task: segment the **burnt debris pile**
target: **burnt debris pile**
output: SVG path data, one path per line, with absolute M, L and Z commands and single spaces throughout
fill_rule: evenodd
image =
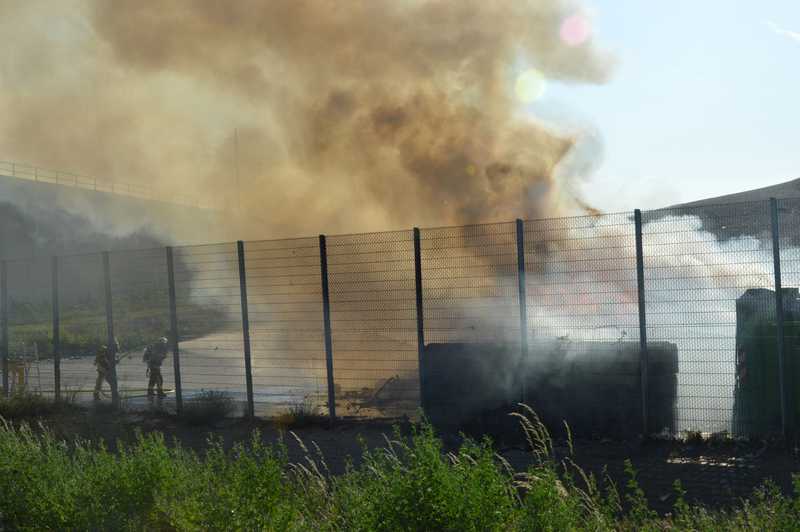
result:
M 563 420 L 568 423 L 573 434 L 584 437 L 631 437 L 641 433 L 643 423 L 639 342 L 584 342 L 562 340 L 536 342 L 530 347 L 528 357 L 523 360 L 518 345 L 492 343 L 442 343 L 426 345 L 422 365 L 422 390 L 426 416 L 440 430 L 491 433 L 512 429 L 517 425 L 507 416 L 525 396 L 525 402 L 535 409 L 546 425 L 557 433 L 563 433 Z M 652 342 L 648 349 L 647 420 L 648 432 L 674 431 L 677 393 L 678 351 L 674 343 Z

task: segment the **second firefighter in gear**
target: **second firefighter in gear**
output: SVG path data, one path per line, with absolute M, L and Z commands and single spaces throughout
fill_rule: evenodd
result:
M 108 382 L 109 386 L 113 386 L 111 381 L 112 377 L 111 371 L 112 365 L 116 363 L 116 354 L 120 349 L 119 341 L 115 339 L 115 342 L 110 351 L 107 345 L 101 345 L 97 352 L 94 362 L 96 367 L 97 375 L 95 387 L 93 396 L 95 400 L 99 400 L 102 389 L 103 381 Z
M 154 387 L 157 388 L 158 397 L 164 397 L 163 384 L 163 378 L 161 372 L 162 363 L 166 359 L 168 351 L 168 338 L 162 337 L 156 342 L 146 347 L 143 356 L 143 362 L 147 364 L 147 375 L 149 378 L 147 393 L 148 397 L 154 396 Z

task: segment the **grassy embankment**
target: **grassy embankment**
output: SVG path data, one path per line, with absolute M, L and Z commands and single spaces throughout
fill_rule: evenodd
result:
M 113 313 L 115 320 L 115 333 L 125 351 L 141 348 L 169 331 L 169 315 L 164 301 L 151 297 L 131 297 L 114 301 Z M 107 334 L 104 302 L 92 300 L 62 308 L 60 312 L 60 341 L 62 356 L 94 356 L 99 346 L 107 343 Z M 36 303 L 22 303 L 11 300 L 9 307 L 9 351 L 12 357 L 33 354 L 33 343 L 37 344 L 39 357 L 44 359 L 52 357 L 52 308 L 48 302 Z M 196 338 L 214 331 L 225 318 L 223 313 L 214 309 L 186 303 L 181 309 L 179 316 L 180 335 L 182 339 Z

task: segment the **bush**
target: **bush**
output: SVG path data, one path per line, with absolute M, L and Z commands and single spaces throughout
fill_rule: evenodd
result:
M 324 528 L 335 530 L 501 530 L 515 521 L 518 510 L 515 492 L 510 472 L 498 467 L 488 440 L 481 443 L 467 441 L 457 454 L 443 455 L 441 441 L 435 437 L 429 425 L 424 427 L 412 435 L 410 442 L 404 442 L 399 437 L 385 449 L 373 452 L 365 452 L 363 467 L 331 481 L 328 507 L 320 520 Z
M 202 391 L 196 396 L 184 401 L 181 415 L 181 419 L 186 423 L 190 425 L 209 425 L 230 416 L 235 410 L 236 406 L 231 396 L 224 392 L 210 390 L 208 391 Z
M 308 402 L 291 406 L 289 410 L 274 418 L 274 422 L 280 427 L 287 430 L 293 430 L 305 428 L 311 426 L 317 426 L 328 425 L 331 419 L 326 415 L 320 412 L 318 408 Z
M 62 401 L 58 402 L 36 394 L 35 393 L 15 393 L 6 398 L 0 398 L 0 417 L 10 421 L 44 417 L 63 411 L 73 406 L 71 402 L 67 401 Z
M 285 530 L 302 520 L 297 505 L 302 498 L 295 495 L 284 474 L 286 463 L 285 456 L 261 445 L 257 434 L 247 451 L 240 444 L 228 455 L 216 441 L 202 461 L 190 451 L 178 447 L 169 448 L 159 434 L 139 435 L 131 447 L 120 446 L 116 454 L 109 453 L 104 447 L 93 448 L 84 442 L 77 442 L 69 448 L 64 443 L 57 443 L 50 434 L 35 435 L 27 426 L 15 431 L 4 425 L 0 427 L 0 520 L 0 529 L 35 530 Z

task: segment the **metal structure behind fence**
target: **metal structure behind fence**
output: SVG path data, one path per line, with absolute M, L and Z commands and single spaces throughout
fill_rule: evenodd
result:
M 782 285 L 784 289 L 784 332 L 785 390 L 785 402 L 789 414 L 787 418 L 787 429 L 789 433 L 795 434 L 800 422 L 797 414 L 800 410 L 800 339 L 800 312 L 798 308 L 800 295 L 793 290 L 800 287 L 800 199 L 783 199 L 776 202 L 779 234 L 778 247 L 779 247 Z
M 759 325 L 757 321 L 763 318 L 774 325 L 774 277 L 769 207 L 767 202 L 757 202 L 659 211 L 647 213 L 651 221 L 644 226 L 644 234 L 648 338 L 650 342 L 664 341 L 676 343 L 680 355 L 678 407 L 678 427 L 683 429 L 713 431 L 730 430 L 737 388 L 737 358 L 740 352 L 774 361 L 775 350 L 745 348 L 746 343 L 756 346 L 770 335 L 766 322 Z M 768 420 L 770 427 L 780 430 L 780 409 L 771 413 L 762 410 L 762 402 L 743 403 L 738 422 L 746 433 L 756 417 L 778 415 Z M 748 320 L 753 326 L 736 323 L 745 316 L 737 310 L 745 296 L 753 310 Z M 761 383 L 759 393 L 778 395 L 778 380 L 773 383 Z M 751 288 L 762 291 L 746 294 Z
M 8 388 L 10 393 L 29 391 L 53 396 L 54 392 L 54 369 L 50 366 L 42 368 L 39 361 L 53 359 L 51 328 L 52 301 L 51 296 L 51 259 L 44 258 L 33 261 L 6 261 L 8 312 Z M 39 317 L 43 317 L 45 321 L 40 321 Z
M 249 414 L 267 415 L 292 409 L 318 410 L 332 416 L 393 417 L 438 407 L 468 415 L 467 398 L 479 394 L 456 377 L 478 367 L 478 380 L 491 380 L 509 402 L 524 399 L 537 409 L 564 415 L 590 430 L 616 430 L 620 422 L 644 432 L 731 431 L 740 435 L 781 431 L 792 434 L 800 408 L 800 199 L 390 232 L 220 244 L 4 261 L 0 283 L 0 327 L 4 393 L 22 389 L 64 397 L 91 398 L 99 375 L 93 363 L 98 349 L 114 335 L 121 343 L 116 381 L 121 400 L 136 403 L 148 391 L 142 349 L 163 335 L 174 340 L 163 374 L 169 400 L 179 405 L 205 391 L 230 393 Z M 109 382 L 100 382 L 103 398 L 110 398 Z

